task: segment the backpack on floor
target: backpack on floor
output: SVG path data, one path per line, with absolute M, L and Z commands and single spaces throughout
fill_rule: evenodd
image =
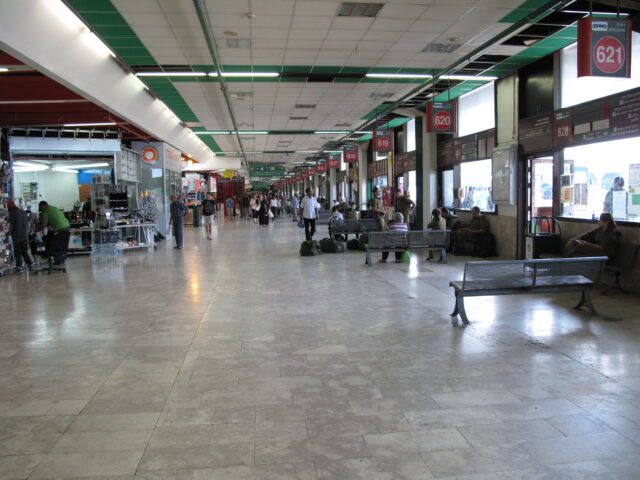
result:
M 357 239 L 352 239 L 347 242 L 347 249 L 352 250 L 359 250 L 359 240 Z
M 344 253 L 344 246 L 343 242 L 336 239 L 324 238 L 320 240 L 320 248 L 323 253 Z
M 313 256 L 320 255 L 321 251 L 319 243 L 316 241 L 305 241 L 301 243 L 300 252 L 300 256 Z
M 358 249 L 364 251 L 366 251 L 366 246 L 368 243 L 368 234 L 361 234 L 358 240 L 359 244 L 358 245 Z

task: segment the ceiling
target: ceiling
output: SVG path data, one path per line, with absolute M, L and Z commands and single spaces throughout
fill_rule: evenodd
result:
M 401 122 L 395 108 L 421 108 L 432 95 L 454 97 L 485 84 L 478 81 L 441 81 L 429 87 L 420 80 L 367 78 L 366 73 L 455 73 L 503 76 L 576 40 L 574 22 L 588 11 L 588 1 L 508 0 L 372 0 L 370 6 L 359 0 L 349 3 L 326 0 L 64 0 L 90 28 L 110 46 L 127 68 L 135 72 L 216 72 L 216 67 L 207 43 L 207 32 L 214 43 L 221 72 L 273 72 L 279 75 L 271 78 L 226 78 L 226 91 L 238 130 L 267 131 L 267 135 L 241 135 L 242 147 L 246 152 L 283 152 L 247 154 L 248 161 L 275 162 L 291 165 L 306 160 L 312 151 L 331 147 L 332 142 L 345 138 L 343 131 L 368 130 L 390 121 Z M 218 78 L 206 77 L 178 78 L 140 77 L 194 132 L 217 130 L 231 131 L 235 128 Z M 216 152 L 238 152 L 241 146 L 235 135 L 201 135 L 202 140 Z M 620 8 L 636 19 L 640 1 L 620 0 Z M 616 0 L 593 2 L 594 10 L 611 12 L 616 10 Z M 198 15 L 198 4 L 203 8 L 205 28 Z M 369 138 L 356 133 L 349 138 Z

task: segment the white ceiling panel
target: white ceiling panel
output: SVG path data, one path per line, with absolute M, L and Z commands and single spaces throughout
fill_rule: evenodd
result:
M 340 6 L 340 2 L 329 1 L 325 2 L 315 0 L 309 1 L 297 0 L 295 8 L 295 15 L 320 16 L 335 16 Z
M 126 0 L 112 0 L 112 3 L 117 9 L 120 13 L 153 13 L 158 12 L 159 8 L 159 3 L 155 0 L 138 0 L 134 1 Z

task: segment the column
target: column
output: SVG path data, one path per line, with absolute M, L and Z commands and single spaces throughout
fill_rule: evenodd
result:
M 423 230 L 429 222 L 431 210 L 437 206 L 437 134 L 425 133 L 425 121 L 424 116 L 416 117 L 416 190 L 417 207 L 416 226 L 416 230 Z

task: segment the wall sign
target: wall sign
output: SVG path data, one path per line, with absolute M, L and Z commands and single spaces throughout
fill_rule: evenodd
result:
M 144 162 L 148 164 L 155 164 L 158 158 L 158 153 L 156 149 L 152 147 L 145 147 L 141 152 L 141 157 Z
M 533 153 L 558 148 L 587 144 L 632 137 L 640 135 L 640 88 L 588 102 L 583 104 L 549 113 L 520 120 L 519 125 L 519 142 L 523 153 Z
M 429 133 L 445 133 L 454 134 L 456 131 L 456 101 L 451 101 L 449 102 L 431 102 L 427 103 L 426 130 Z
M 632 29 L 631 20 L 621 19 L 607 19 L 590 17 L 578 20 L 578 76 L 596 76 L 629 78 L 631 74 L 631 52 L 632 44 L 631 35 Z

